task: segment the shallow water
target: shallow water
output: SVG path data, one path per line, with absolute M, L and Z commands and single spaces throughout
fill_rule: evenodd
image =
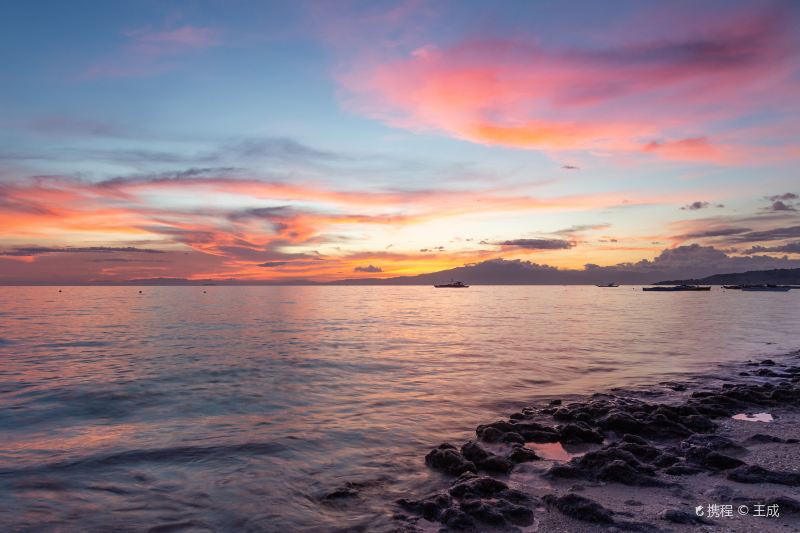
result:
M 800 291 L 769 293 L 713 290 L 709 293 L 646 293 L 631 287 L 477 287 L 455 291 L 417 287 L 65 287 L 0 287 L 0 530 L 141 531 L 158 525 L 193 531 L 319 531 L 350 527 L 377 530 L 391 527 L 392 501 L 438 480 L 422 466 L 424 453 L 444 440 L 466 441 L 477 424 L 489 422 L 532 400 L 653 382 L 714 369 L 714 364 L 788 352 L 798 347 L 797 326 L 800 315 Z M 324 496 L 350 482 L 360 496 L 324 501 Z

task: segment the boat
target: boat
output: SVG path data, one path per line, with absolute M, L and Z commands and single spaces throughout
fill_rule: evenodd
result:
M 437 288 L 468 288 L 469 286 L 460 281 L 451 281 L 450 283 L 440 284 L 435 284 L 434 287 Z
M 681 291 L 710 291 L 711 287 L 709 286 L 683 285 L 678 285 L 676 286 L 666 286 L 644 287 L 642 291 L 670 292 Z
M 619 285 L 613 282 L 606 284 L 600 284 L 596 285 L 597 287 L 606 288 L 610 288 L 619 287 Z
M 793 288 L 790 286 L 764 285 L 753 285 L 751 286 L 742 286 L 740 290 L 750 292 L 785 292 L 790 290 Z

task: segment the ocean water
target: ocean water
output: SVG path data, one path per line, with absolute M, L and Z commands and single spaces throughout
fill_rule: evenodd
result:
M 63 287 L 1 287 L 0 298 L 0 531 L 315 531 L 391 529 L 394 498 L 419 494 L 440 480 L 423 466 L 424 453 L 442 441 L 466 441 L 477 424 L 489 422 L 537 399 L 569 396 L 717 371 L 714 364 L 788 352 L 799 348 L 800 290 L 783 293 L 745 293 L 714 288 L 710 293 L 645 293 L 634 287 L 474 287 L 464 290 L 437 290 L 427 287 Z M 341 487 L 357 488 L 358 496 L 328 501 L 324 496 Z

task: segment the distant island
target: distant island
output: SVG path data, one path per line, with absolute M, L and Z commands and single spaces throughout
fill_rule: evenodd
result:
M 681 284 L 704 285 L 737 285 L 750 284 L 754 285 L 761 284 L 792 285 L 796 285 L 800 284 L 800 268 L 795 269 L 779 269 L 752 271 L 737 273 L 718 274 L 698 279 L 667 280 L 657 282 L 656 285 L 676 285 Z

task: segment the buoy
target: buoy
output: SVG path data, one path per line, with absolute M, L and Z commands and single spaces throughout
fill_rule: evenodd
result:
M 142 292 L 141 290 L 138 291 L 140 295 Z

